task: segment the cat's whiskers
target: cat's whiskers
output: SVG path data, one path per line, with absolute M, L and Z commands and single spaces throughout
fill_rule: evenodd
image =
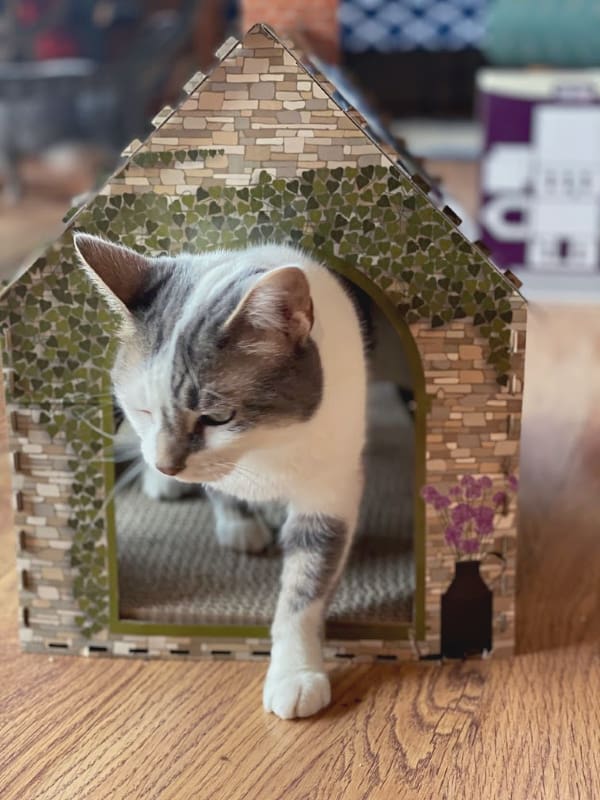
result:
M 212 466 L 216 468 L 221 467 L 227 469 L 229 473 L 234 472 L 246 479 L 254 488 L 260 489 L 264 488 L 265 484 L 264 475 L 261 475 L 236 462 L 222 461 L 214 462 Z
M 78 420 L 83 423 L 88 427 L 94 432 L 108 440 L 112 441 L 116 441 L 116 435 L 108 432 L 91 423 L 85 416 L 80 414 L 74 413 L 73 416 Z
M 116 463 L 123 463 L 123 462 L 140 458 L 140 447 L 132 444 L 125 444 L 117 443 L 114 449 L 114 457 L 111 459 L 106 459 L 107 462 L 113 461 Z
M 114 499 L 117 493 L 130 484 L 140 475 L 141 475 L 145 467 L 143 460 L 139 459 L 138 461 L 134 461 L 129 467 L 127 467 L 115 482 L 111 490 L 106 497 L 100 509 L 99 513 L 103 513 Z

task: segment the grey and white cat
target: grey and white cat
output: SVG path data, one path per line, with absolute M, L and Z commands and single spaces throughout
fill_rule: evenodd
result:
M 323 665 L 322 640 L 325 610 L 345 563 L 356 525 L 363 485 L 362 454 L 365 441 L 367 376 L 361 330 L 354 304 L 332 273 L 297 249 L 269 244 L 244 250 L 152 259 L 92 236 L 77 233 L 74 244 L 93 279 L 123 320 L 121 342 L 113 371 L 116 397 L 141 441 L 141 450 L 148 467 L 145 490 L 158 496 L 169 492 L 169 480 L 204 484 L 215 505 L 216 533 L 222 545 L 257 551 L 267 544 L 269 532 L 248 511 L 248 504 L 277 500 L 286 504 L 289 513 L 280 533 L 284 556 L 280 593 L 272 626 L 271 658 L 263 693 L 264 708 L 284 718 L 313 715 L 330 702 L 330 684 Z

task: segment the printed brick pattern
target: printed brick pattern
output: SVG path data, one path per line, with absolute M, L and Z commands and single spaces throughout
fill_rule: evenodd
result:
M 177 148 L 199 150 L 200 158 L 150 168 L 131 164 L 123 175 L 111 184 L 110 192 L 125 184 L 133 192 L 153 191 L 175 195 L 194 187 L 216 185 L 241 186 L 255 184 L 259 172 L 264 170 L 276 178 L 292 177 L 308 169 L 390 164 L 385 150 L 367 139 L 359 126 L 333 102 L 324 89 L 303 70 L 292 55 L 260 33 L 248 36 L 211 74 L 210 80 L 193 93 L 165 123 L 148 144 L 150 152 L 171 151 Z
M 513 354 L 514 379 L 505 387 L 499 387 L 493 371 L 485 359 L 488 342 L 468 323 L 451 323 L 444 328 L 432 330 L 421 324 L 411 329 L 421 354 L 431 406 L 427 429 L 427 483 L 447 488 L 464 474 L 484 474 L 493 479 L 497 490 L 503 489 L 505 475 L 518 473 L 519 446 L 522 400 L 522 379 L 518 377 L 523 375 L 526 326 L 526 311 L 516 302 L 512 321 L 513 347 L 519 347 Z M 501 580 L 494 583 L 494 650 L 506 654 L 513 650 L 515 633 L 514 600 L 516 577 L 516 542 L 517 530 L 515 512 L 512 508 L 500 521 L 491 550 L 500 552 L 505 560 Z M 446 590 L 454 573 L 454 557 L 444 540 L 442 524 L 435 510 L 427 505 L 426 570 L 426 642 L 420 652 L 437 652 L 439 647 L 440 620 L 439 596 Z M 489 565 L 488 573 L 495 578 L 500 568 Z

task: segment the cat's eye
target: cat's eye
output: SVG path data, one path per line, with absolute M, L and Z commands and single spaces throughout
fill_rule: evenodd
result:
M 152 412 L 150 410 L 144 409 L 137 409 L 138 413 L 146 415 L 150 417 L 152 416 Z
M 233 410 L 229 411 L 219 412 L 215 411 L 210 414 L 202 414 L 197 421 L 204 426 L 219 426 L 227 424 L 233 420 L 236 412 Z

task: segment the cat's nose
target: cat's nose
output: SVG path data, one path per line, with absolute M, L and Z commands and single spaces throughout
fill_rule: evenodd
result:
M 163 466 L 157 464 L 155 468 L 162 473 L 168 476 L 174 476 L 183 470 L 183 466 L 167 466 L 169 465 Z

